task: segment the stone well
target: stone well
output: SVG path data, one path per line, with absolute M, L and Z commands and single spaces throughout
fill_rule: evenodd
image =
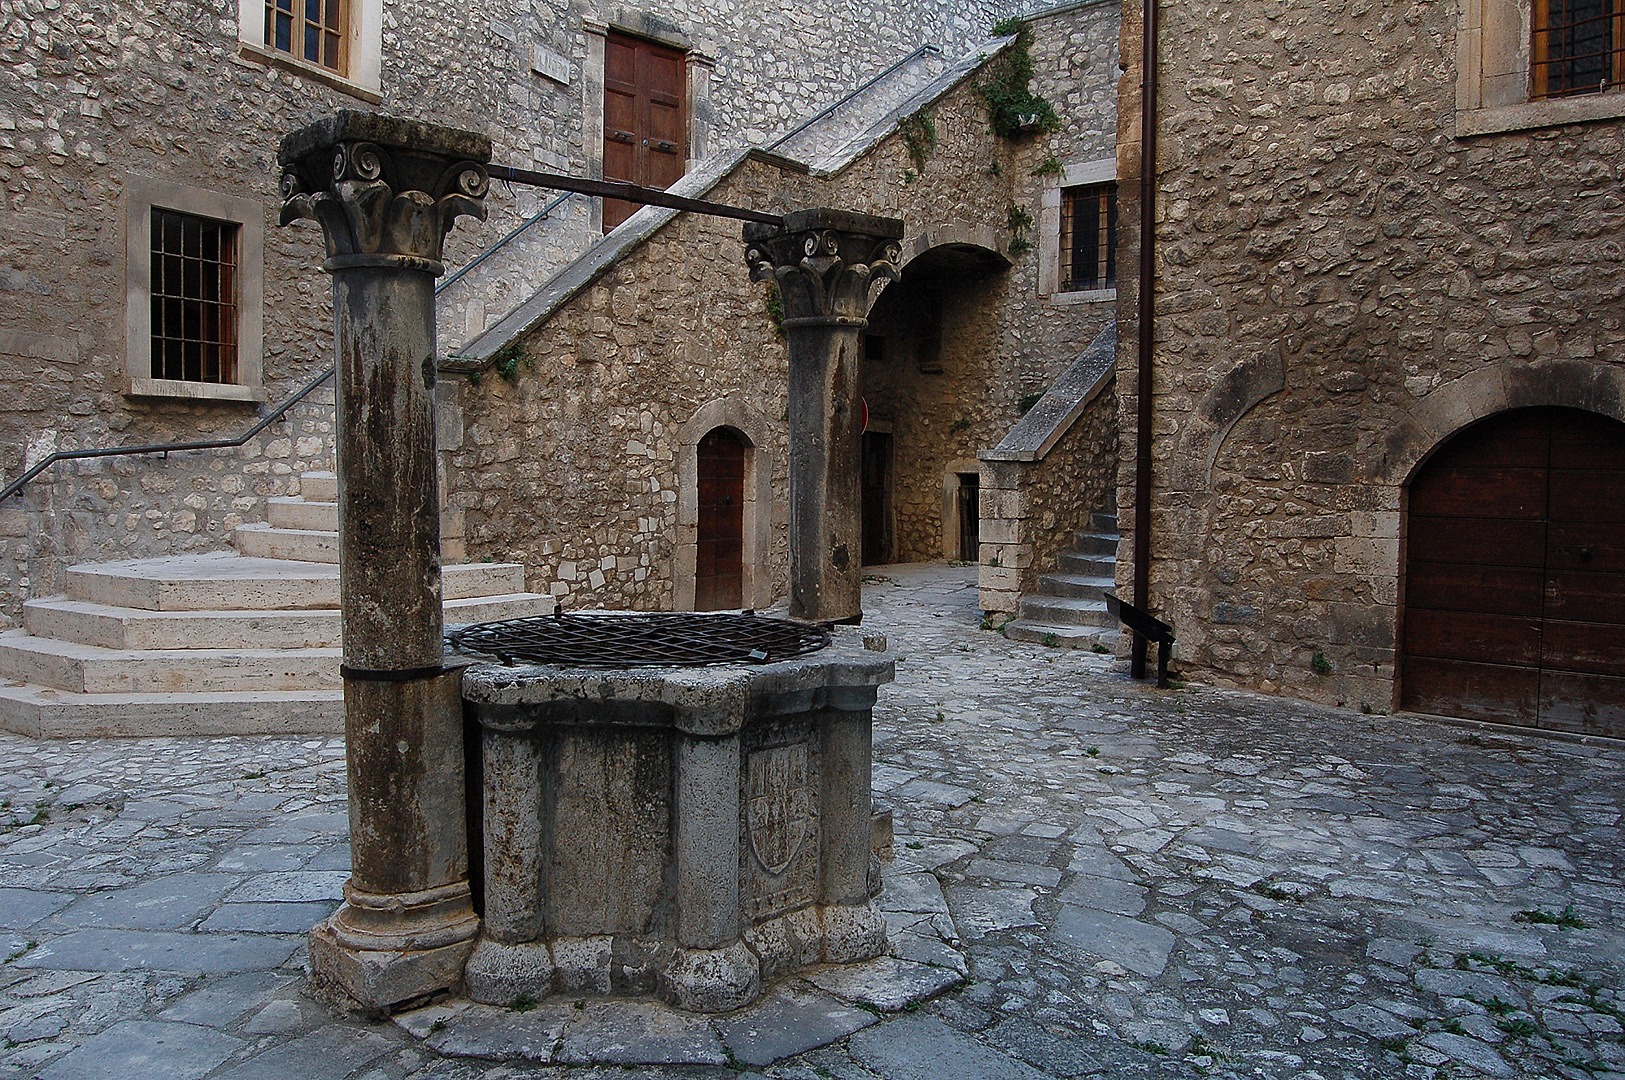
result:
M 685 1009 L 718 1013 L 754 1002 L 765 984 L 810 965 L 870 960 L 886 951 L 886 924 L 870 899 L 879 889 L 879 869 L 870 852 L 872 713 L 878 686 L 893 679 L 894 656 L 867 649 L 857 629 L 835 628 L 830 645 L 795 658 L 760 664 L 607 669 L 481 664 L 465 672 L 462 696 L 478 728 L 483 779 L 470 778 L 483 834 L 483 930 L 464 973 L 473 1000 L 498 1005 L 559 995 L 653 995 Z

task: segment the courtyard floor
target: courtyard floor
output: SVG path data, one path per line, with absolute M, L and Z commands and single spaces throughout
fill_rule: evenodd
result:
M 715 1064 L 626 1069 L 467 1059 L 444 1036 L 474 1015 L 443 1012 L 392 1025 L 343 1019 L 302 995 L 303 931 L 334 908 L 348 866 L 342 740 L 281 737 L 45 742 L 0 736 L 0 1076 L 69 1080 L 491 1080 L 512 1076 L 940 1080 L 1070 1077 L 1625 1077 L 1625 896 L 1620 845 L 1625 749 L 1342 710 L 1195 686 L 1163 691 L 1129 681 L 1109 657 L 1011 642 L 979 627 L 973 569 L 928 564 L 871 571 L 864 628 L 886 634 L 900 662 L 876 712 L 875 798 L 896 816 L 885 903 L 901 955 L 965 979 L 935 998 L 897 1010 L 881 993 L 867 1009 L 839 1009 L 837 973 L 780 989 L 781 1013 L 714 1028 L 728 1044 Z M 736 1049 L 794 1037 L 819 1021 L 853 1032 L 823 1048 L 758 1067 Z M 599 1006 L 572 1008 L 549 1038 L 586 1038 Z

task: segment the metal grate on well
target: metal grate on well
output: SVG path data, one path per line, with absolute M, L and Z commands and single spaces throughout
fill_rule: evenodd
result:
M 450 633 L 446 639 L 458 651 L 496 656 L 503 664 L 530 663 L 570 667 L 613 668 L 773 663 L 813 652 L 829 645 L 832 638 L 827 627 L 764 617 L 748 611 L 743 613 L 632 613 L 610 614 L 565 613 L 475 624 Z

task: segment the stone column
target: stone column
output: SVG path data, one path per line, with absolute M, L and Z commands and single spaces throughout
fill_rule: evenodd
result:
M 676 952 L 658 978 L 661 995 L 684 1009 L 705 1012 L 721 1012 L 747 1005 L 761 994 L 760 963 L 741 939 L 740 872 L 740 796 L 741 742 L 738 730 L 719 737 L 680 729 L 676 736 L 672 824 L 677 900 Z
M 311 931 L 311 966 L 316 983 L 374 1012 L 457 984 L 479 926 L 469 898 L 460 673 L 444 671 L 434 404 L 436 357 L 433 283 L 442 272 L 441 241 L 461 214 L 483 218 L 491 142 L 483 136 L 373 114 L 344 111 L 287 136 L 281 144 L 283 224 L 309 218 L 322 225 L 335 300 L 340 528 L 340 580 L 352 870 L 341 909 Z
M 861 436 L 860 391 L 861 335 L 875 296 L 897 273 L 904 226 L 900 220 L 826 209 L 808 209 L 787 214 L 783 228 L 750 222 L 743 228 L 752 281 L 774 280 L 782 298 L 789 363 L 789 503 L 790 616 L 796 620 L 855 622 L 861 621 Z

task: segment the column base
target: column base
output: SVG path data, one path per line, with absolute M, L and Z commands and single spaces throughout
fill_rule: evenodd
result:
M 356 949 L 341 942 L 334 915 L 312 929 L 309 936 L 310 976 L 317 990 L 331 1001 L 370 1014 L 386 1013 L 396 1006 L 457 986 L 474 945 L 473 939 L 426 949 L 400 950 Z
M 660 997 L 682 1009 L 705 1013 L 720 1013 L 742 1007 L 755 1001 L 761 994 L 761 972 L 757 957 L 741 940 L 719 949 L 677 949 L 663 971 L 658 974 L 658 992 Z
M 883 955 L 887 949 L 887 926 L 884 916 L 871 902 L 860 905 L 826 905 L 819 909 L 823 926 L 822 958 L 825 963 L 848 964 L 869 960 Z
M 463 972 L 468 998 L 479 1003 L 508 1007 L 519 999 L 542 1000 L 554 992 L 555 964 L 546 943 L 539 941 L 507 944 L 482 938 L 474 949 Z

